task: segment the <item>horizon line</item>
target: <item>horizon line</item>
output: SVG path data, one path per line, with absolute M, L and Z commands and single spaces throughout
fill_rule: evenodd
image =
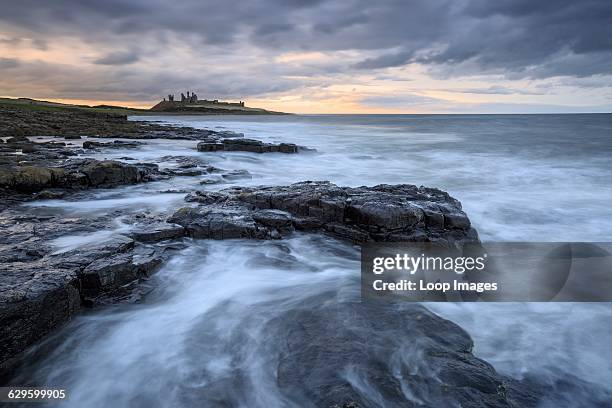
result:
M 290 115 L 315 116 L 320 115 L 332 116 L 351 115 L 356 116 L 363 115 L 395 116 L 408 115 L 418 116 L 447 115 L 504 115 L 508 116 L 513 115 L 584 115 L 607 114 L 612 114 L 612 109 L 609 111 L 582 111 L 517 112 L 417 112 L 391 112 L 387 113 L 373 112 L 372 113 L 366 112 L 318 113 L 298 112 L 282 112 Z M 0 95 L 0 99 L 8 99 L 17 100 L 21 99 L 61 104 L 69 106 L 86 106 L 93 107 L 101 105 L 111 105 L 118 108 L 131 109 L 146 111 L 156 105 L 153 102 L 151 106 L 139 105 L 122 105 L 122 101 L 88 100 L 83 100 L 63 98 L 44 98 L 39 99 L 35 97 Z M 194 114 L 193 116 L 247 116 L 249 115 L 213 114 L 209 115 L 203 114 Z M 172 116 L 159 112 L 151 111 L 151 116 Z M 182 113 L 178 116 L 188 116 L 189 114 Z M 66 101 L 74 101 L 71 103 Z

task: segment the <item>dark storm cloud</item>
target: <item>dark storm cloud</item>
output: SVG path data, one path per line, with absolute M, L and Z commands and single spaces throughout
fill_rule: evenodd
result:
M 456 36 L 450 38 L 444 51 L 426 58 L 416 60 L 425 63 L 455 65 L 472 59 L 483 72 L 496 69 L 510 72 L 513 77 L 547 77 L 560 75 L 587 76 L 599 73 L 612 73 L 612 66 L 609 62 L 612 55 L 612 3 L 606 0 L 566 1 L 534 1 L 518 0 L 499 2 L 477 0 L 467 3 L 462 15 L 467 19 L 472 19 L 473 28 L 469 30 L 458 31 Z
M 260 95 L 293 89 L 301 85 L 296 81 L 280 78 L 273 75 L 260 77 L 255 82 L 250 75 L 238 72 L 209 73 L 202 79 L 189 72 L 155 71 L 146 74 L 121 65 L 94 65 L 90 67 L 81 67 L 37 61 L 30 62 L 7 58 L 0 58 L 0 90 L 6 95 L 33 95 L 46 98 L 132 100 L 155 101 L 162 95 L 175 92 L 179 89 L 202 89 L 207 91 L 197 93 L 202 97 L 215 98 L 219 95 L 233 99 L 239 99 L 247 95 Z
M 373 69 L 391 67 L 401 66 L 407 63 L 413 54 L 413 52 L 403 51 L 394 53 L 384 54 L 378 57 L 366 59 L 354 65 L 355 68 L 362 69 Z
M 419 62 L 433 75 L 441 77 L 486 74 L 501 75 L 509 79 L 566 76 L 576 78 L 612 74 L 612 0 L 555 1 L 513 0 L 496 1 L 484 0 L 394 0 L 375 2 L 369 0 L 317 1 L 255 0 L 236 3 L 193 0 L 172 1 L 154 0 L 116 0 L 94 1 L 58 0 L 43 2 L 32 0 L 0 0 L 0 26 L 7 43 L 16 38 L 26 38 L 36 47 L 41 48 L 65 38 L 75 38 L 106 54 L 90 60 L 94 63 L 90 71 L 73 73 L 72 84 L 84 75 L 95 84 L 109 83 L 125 92 L 150 94 L 184 84 L 194 86 L 194 72 L 200 85 L 211 92 L 226 86 L 218 96 L 251 95 L 300 87 L 300 82 L 281 78 L 291 74 L 310 75 L 351 75 Z M 169 70 L 160 62 L 155 72 L 149 58 L 145 65 L 133 47 L 146 47 L 146 55 L 161 53 L 179 39 L 195 61 L 210 61 L 210 66 L 223 66 L 223 56 L 229 57 L 228 70 L 234 71 L 223 76 L 206 71 L 188 71 L 192 64 L 184 63 L 183 70 Z M 357 51 L 359 59 L 348 62 L 337 59 L 326 65 L 303 65 L 299 68 L 275 68 L 271 62 L 277 55 L 288 52 L 339 51 Z M 232 56 L 257 55 L 268 61 L 257 67 L 232 66 Z M 45 69 L 41 63 L 28 66 L 25 74 Z M 18 62 L 5 59 L 0 60 L 0 67 L 4 69 Z M 167 76 L 161 86 L 158 77 L 163 70 Z M 115 44 L 130 51 L 112 50 Z M 246 81 L 245 85 L 236 85 L 236 81 Z M 143 67 L 152 71 L 142 74 Z M 53 65 L 51 72 L 61 68 Z
M 255 35 L 264 35 L 280 33 L 292 31 L 293 27 L 291 24 L 279 23 L 275 23 L 273 24 L 266 24 L 259 27 L 255 31 Z
M 226 44 L 234 42 L 240 34 L 248 35 L 252 43 L 262 48 L 269 46 L 282 50 L 335 50 L 350 49 L 373 50 L 380 53 L 357 64 L 355 68 L 370 69 L 398 66 L 413 62 L 426 64 L 453 65 L 472 60 L 471 69 L 499 69 L 526 76 L 585 75 L 612 71 L 612 64 L 598 63 L 592 68 L 589 57 L 609 62 L 612 50 L 612 4 L 611 0 L 554 1 L 510 0 L 500 1 L 478 0 L 432 0 L 372 2 L 363 0 L 333 1 L 305 1 L 260 0 L 241 2 L 239 7 L 226 2 L 138 0 L 82 1 L 57 0 L 43 3 L 31 0 L 12 1 L 2 0 L 0 19 L 11 25 L 42 34 L 72 33 L 90 41 L 101 41 L 120 36 L 140 35 L 143 41 L 155 31 L 166 31 L 197 36 L 205 43 Z M 564 62 L 562 55 L 589 56 Z M 558 60 L 557 68 L 546 64 L 553 59 Z M 426 52 L 433 46 L 439 47 L 437 52 Z M 540 72 L 533 67 L 544 67 Z
M 104 65 L 124 65 L 131 64 L 138 61 L 140 57 L 139 53 L 135 51 L 119 51 L 110 53 L 94 61 L 95 64 Z

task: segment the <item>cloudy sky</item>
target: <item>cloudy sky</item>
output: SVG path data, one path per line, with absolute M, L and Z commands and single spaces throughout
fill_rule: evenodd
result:
M 300 113 L 419 113 L 612 112 L 612 0 L 403 0 L 391 1 L 351 0 L 255 0 L 251 1 L 143 0 L 68 1 L 0 0 L 0 96 L 19 96 L 75 102 L 149 106 L 168 93 L 193 90 L 201 97 L 247 101 L 247 105 Z

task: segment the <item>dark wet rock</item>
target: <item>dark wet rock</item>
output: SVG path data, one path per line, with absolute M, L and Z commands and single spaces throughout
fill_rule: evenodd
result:
M 85 175 L 85 185 L 89 187 L 114 186 L 124 184 L 132 184 L 145 181 L 157 171 L 157 166 L 152 164 L 131 165 L 116 161 L 100 161 L 89 159 L 70 162 L 63 167 Z
M 156 242 L 164 240 L 178 238 L 184 236 L 185 232 L 184 228 L 177 224 L 158 222 L 157 223 L 147 224 L 135 227 L 131 232 L 132 239 L 142 242 Z
M 69 147 L 62 143 L 46 142 L 29 142 L 11 143 L 7 143 L 0 148 L 0 166 L 6 165 L 17 164 L 25 165 L 44 161 L 48 163 L 65 159 L 77 155 L 83 150 L 79 148 Z
M 9 370 L 14 362 L 13 358 L 54 329 L 72 318 L 82 307 L 99 303 L 97 299 L 101 295 L 108 301 L 115 291 L 125 292 L 124 286 L 153 274 L 170 254 L 162 247 L 138 244 L 128 237 L 118 235 L 102 242 L 86 245 L 66 252 L 54 253 L 42 246 L 40 240 L 24 237 L 20 246 L 31 246 L 40 249 L 38 253 L 21 254 L 16 250 L 17 245 L 3 246 L 13 255 L 0 257 L 0 341 L 0 371 Z M 14 241 L 19 241 L 19 233 L 15 233 L 11 236 Z
M 276 144 L 263 142 L 259 140 L 242 138 L 223 139 L 215 138 L 210 138 L 197 144 L 197 151 L 207 152 L 226 151 L 241 151 L 257 153 L 269 153 L 273 152 L 284 153 L 296 153 L 302 148 L 299 146 L 294 144 L 284 143 Z
M 39 192 L 34 195 L 34 198 L 39 199 L 60 199 L 64 197 L 68 193 L 64 190 L 58 189 L 47 189 Z
M 199 184 L 202 185 L 209 185 L 222 183 L 224 180 L 222 176 L 217 176 L 219 175 L 216 176 L 208 177 L 201 180 L 200 180 Z
M 154 249 L 139 246 L 132 251 L 123 253 L 119 252 L 108 257 L 98 258 L 78 273 L 81 289 L 81 295 L 84 297 L 95 297 L 105 292 L 107 293 L 124 285 L 144 277 L 151 275 L 163 262 L 165 257 L 162 251 L 157 251 Z
M 166 125 L 162 125 L 151 122 L 137 122 L 139 126 L 138 133 L 124 136 L 123 137 L 133 139 L 160 139 L 183 140 L 192 140 L 197 141 L 204 140 L 208 140 L 212 137 L 215 138 L 225 138 L 242 137 L 243 134 L 226 131 L 220 132 L 207 129 L 199 129 L 188 127 L 177 127 Z
M 177 167 L 184 169 L 187 169 L 197 167 L 206 167 L 210 164 L 201 158 L 192 156 L 163 156 L 158 160 L 166 162 L 173 162 L 177 163 Z
M 213 166 L 204 166 L 206 167 L 182 168 L 168 168 L 161 171 L 161 173 L 170 176 L 176 176 L 191 177 L 205 175 L 211 173 L 221 171 Z
M 399 406 L 525 407 L 536 406 L 533 402 L 539 400 L 537 392 L 523 389 L 514 381 L 497 373 L 492 366 L 472 355 L 473 342 L 465 331 L 450 321 L 440 318 L 419 305 L 364 302 L 349 303 L 319 302 L 315 299 L 306 307 L 286 313 L 282 318 L 270 323 L 266 330 L 274 338 L 283 338 L 278 363 L 278 384 L 288 398 L 297 401 L 307 401 L 314 406 L 329 406 L 352 403 L 362 407 Z
M 186 194 L 190 193 L 190 191 L 185 189 L 168 189 L 164 190 L 158 190 L 157 193 L 166 194 Z
M 187 177 L 200 176 L 206 173 L 206 170 L 204 169 L 190 168 L 192 169 L 166 169 L 165 168 L 164 173 L 174 176 L 179 176 Z
M 273 210 L 259 210 L 252 213 L 252 217 L 256 222 L 265 226 L 270 227 L 276 229 L 280 232 L 290 232 L 294 230 L 292 217 L 287 213 L 283 211 Z
M 61 324 L 67 321 L 79 310 L 81 302 L 81 283 L 78 277 L 79 268 L 84 267 L 93 260 L 90 253 L 61 254 L 62 256 L 48 256 L 29 262 L 13 262 L 0 264 L 0 322 L 0 365 L 10 365 L 10 359 Z M 109 251 L 94 251 L 97 257 L 102 257 Z M 120 250 L 127 247 L 119 245 Z
M 80 310 L 83 304 L 93 304 L 97 298 L 86 297 L 97 293 L 91 281 L 92 276 L 82 275 L 86 268 L 89 274 L 98 271 L 106 284 L 98 286 L 99 294 L 110 297 L 115 290 L 122 289 L 119 283 L 146 276 L 153 272 L 165 255 L 157 253 L 157 248 L 135 243 L 133 239 L 119 235 L 103 241 L 84 245 L 72 250 L 59 250 L 49 243 L 52 239 L 67 235 L 98 231 L 110 227 L 115 214 L 91 218 L 66 217 L 59 214 L 47 214 L 30 211 L 22 206 L 1 211 L 0 224 L 0 371 L 9 370 L 18 354 L 60 325 L 69 320 Z M 126 260 L 123 265 L 118 259 Z
M 11 264 L 9 269 L 1 271 L 0 298 L 0 371 L 6 370 L 14 363 L 13 358 L 61 324 L 70 319 L 80 309 L 80 297 L 78 289 L 78 280 L 74 270 L 57 267 L 50 267 L 44 260 L 34 262 L 16 262 Z
M 65 134 L 64 139 L 69 140 L 77 140 L 81 139 L 81 136 L 77 135 L 66 135 Z
M 79 273 L 79 279 L 82 285 L 82 292 L 84 296 L 95 296 L 106 290 L 114 288 L 134 280 L 139 276 L 136 269 L 132 263 L 132 256 L 128 254 L 119 254 L 108 258 L 103 258 L 95 261 L 88 265 L 83 271 Z
M 203 152 L 208 152 L 223 151 L 224 147 L 222 143 L 212 142 L 199 142 L 197 146 L 197 150 Z
M 70 149 L 66 149 L 66 143 L 62 142 L 54 142 L 50 141 L 36 142 L 31 141 L 27 138 L 9 138 L 3 149 L 11 149 L 16 152 L 27 153 L 41 153 L 51 155 L 61 155 L 66 156 L 73 155 L 76 153 Z
M 30 194 L 46 190 L 56 190 L 60 189 L 73 190 L 102 187 L 112 187 L 124 184 L 130 184 L 157 179 L 168 176 L 161 173 L 154 164 L 128 164 L 110 160 L 103 161 L 91 159 L 73 159 L 72 156 L 77 155 L 80 149 L 66 147 L 64 143 L 43 142 L 39 143 L 33 142 L 24 137 L 18 137 L 19 143 L 12 143 L 10 147 L 14 153 L 0 154 L 0 192 L 6 191 L 4 195 L 21 200 L 35 198 L 44 198 L 46 194 L 36 195 Z M 13 154 L 20 151 L 23 154 Z
M 7 139 L 6 138 L 6 143 L 12 144 L 19 143 L 29 143 L 30 141 L 28 137 L 24 136 L 15 136 Z
M 440 190 L 410 185 L 381 185 L 373 187 L 340 187 L 328 182 L 305 182 L 284 186 L 243 188 L 231 188 L 216 192 L 201 191 L 190 194 L 185 198 L 189 202 L 199 202 L 201 206 L 181 209 L 169 220 L 183 226 L 193 237 L 206 237 L 223 238 L 223 234 L 205 232 L 213 220 L 216 230 L 222 229 L 225 222 L 235 224 L 237 218 L 248 231 L 240 237 L 267 238 L 282 231 L 260 216 L 263 210 L 276 210 L 276 216 L 289 219 L 293 228 L 306 231 L 324 231 L 339 238 L 355 242 L 381 241 L 400 242 L 421 241 L 451 244 L 478 240 L 477 235 L 457 200 Z M 282 228 L 286 232 L 292 229 Z
M 348 404 L 361 407 L 479 407 L 513 408 L 517 407 L 568 406 L 596 407 L 609 405 L 612 397 L 608 391 L 570 375 L 566 381 L 532 378 L 517 380 L 498 373 L 491 365 L 472 354 L 473 342 L 469 335 L 457 325 L 432 313 L 419 304 L 382 302 L 353 302 L 325 301 L 330 298 L 322 295 L 270 322 L 264 329 L 271 339 L 279 338 L 277 371 L 278 385 L 287 398 L 306 406 L 342 406 Z
M 122 133 L 135 131 L 136 126 L 128 121 L 126 116 L 110 114 L 101 112 L 73 109 L 22 109 L 17 106 L 6 106 L 0 106 L 0 135 L 46 136 L 75 136 L 104 134 L 117 135 Z
M 247 139 L 224 139 L 222 142 L 225 151 L 246 151 L 258 153 L 274 152 L 287 153 L 297 153 L 298 149 L 297 145 L 284 143 L 277 144 L 265 143 L 259 140 Z
M 199 207 L 195 208 L 191 207 L 186 207 L 179 210 L 172 215 L 167 222 L 178 224 L 184 227 L 188 236 L 195 238 L 206 239 L 229 239 L 240 238 L 263 239 L 272 238 L 270 229 L 256 222 L 249 214 L 245 214 L 244 207 L 240 205 L 229 204 L 221 206 L 214 206 L 213 208 Z
M 221 177 L 226 180 L 248 179 L 252 179 L 252 175 L 247 170 L 241 169 L 237 169 L 239 170 L 233 170 L 222 174 Z
M 17 166 L 6 166 L 0 167 L 0 187 L 23 192 L 35 192 L 51 188 L 59 188 L 76 189 L 100 187 L 110 187 L 123 184 L 132 184 L 152 180 L 158 172 L 156 165 L 133 165 L 115 161 L 102 161 L 91 159 L 75 159 L 59 163 L 55 166 L 42 164 Z
M 145 143 L 134 141 L 127 142 L 127 141 L 116 140 L 112 142 L 100 142 L 88 140 L 83 143 L 83 148 L 86 149 L 109 148 L 137 148 L 143 145 Z
M 161 173 L 172 176 L 200 176 L 209 173 L 218 172 L 222 170 L 211 165 L 206 161 L 198 157 L 184 156 L 165 156 L 159 159 L 165 162 L 172 162 L 176 163 L 176 167 L 164 168 Z
M 210 137 L 226 138 L 241 137 L 243 134 L 226 131 L 217 131 L 206 129 L 197 129 L 189 127 L 178 127 L 147 121 L 129 121 L 126 115 L 98 110 L 71 108 L 36 109 L 24 109 L 16 105 L 0 105 L 0 137 L 52 136 L 67 137 L 91 136 L 102 138 L 149 139 L 205 140 Z
M 278 400 L 288 406 L 321 407 L 461 407 L 472 408 L 597 407 L 609 405 L 610 395 L 605 390 L 570 376 L 567 381 L 552 382 L 548 378 L 533 382 L 529 379 L 517 380 L 497 372 L 492 365 L 473 355 L 474 343 L 468 334 L 457 325 L 432 313 L 420 304 L 406 303 L 349 301 L 339 298 L 335 292 L 327 292 L 292 304 L 289 310 L 278 313 L 277 317 L 261 325 L 261 319 L 246 323 L 252 329 L 265 334 L 265 342 L 257 344 L 258 368 L 267 373 L 274 373 L 280 394 Z M 234 365 L 219 378 L 202 369 L 193 381 L 199 385 L 189 388 L 193 401 L 208 406 L 234 406 L 252 390 L 244 391 L 245 378 L 249 378 L 248 367 L 238 363 Z M 254 341 L 240 331 L 229 330 L 227 344 L 207 340 L 207 332 L 193 332 L 199 340 L 191 345 L 197 351 L 204 349 L 207 355 L 227 352 L 226 345 Z M 204 366 L 208 362 L 193 352 L 194 366 Z M 268 261 L 264 258 L 256 261 L 265 265 Z

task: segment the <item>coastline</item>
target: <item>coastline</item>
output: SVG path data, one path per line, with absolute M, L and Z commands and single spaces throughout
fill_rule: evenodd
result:
M 54 111 L 58 112 L 65 111 L 81 113 L 102 114 L 125 116 L 129 115 L 138 116 L 147 116 L 202 115 L 292 115 L 291 113 L 279 112 L 258 108 L 241 108 L 226 109 L 222 107 L 202 107 L 198 108 L 180 107 L 173 109 L 157 110 L 141 108 L 132 108 L 110 105 L 98 105 L 94 106 L 69 104 L 39 100 L 28 98 L 8 98 L 0 97 L 0 107 L 5 108 L 12 108 L 39 111 Z
M 113 117 L 88 131 L 69 118 L 51 141 L 36 141 L 22 135 L 1 144 L 4 164 L 4 195 L 14 201 L 3 210 L 3 228 L 8 237 L 3 243 L 5 270 L 11 271 L 10 277 L 3 279 L 3 301 L 2 320 L 16 322 L 15 315 L 31 316 L 19 328 L 6 325 L 2 338 L 9 353 L 4 368 L 18 368 L 21 354 L 75 317 L 82 310 L 103 308 L 111 304 L 138 302 L 146 297 L 148 279 L 189 244 L 190 239 L 244 239 L 277 240 L 298 233 L 323 234 L 351 242 L 424 238 L 471 240 L 478 239 L 459 202 L 443 191 L 413 186 L 382 186 L 357 189 L 328 184 L 304 183 L 295 185 L 248 188 L 235 187 L 218 191 L 168 191 L 185 197 L 186 206 L 170 213 L 130 215 L 119 212 L 95 218 L 65 219 L 59 214 L 39 214 L 17 205 L 33 199 L 70 198 L 103 188 L 182 177 L 218 176 L 222 178 L 246 176 L 235 172 L 241 169 L 220 169 L 207 162 L 207 156 L 177 156 L 171 159 L 178 165 L 173 169 L 160 169 L 150 162 L 108 164 L 103 160 L 83 162 L 73 156 L 118 149 L 142 149 L 148 141 L 159 139 L 184 140 L 196 152 L 198 143 L 204 142 L 222 146 L 221 151 L 237 151 L 225 148 L 225 141 L 249 140 L 236 133 L 133 122 Z M 310 374 L 299 367 L 307 367 L 311 358 L 328 353 L 334 355 L 328 372 L 319 373 L 320 388 L 334 386 L 338 380 L 330 374 L 345 358 L 355 358 L 371 351 L 360 348 L 366 339 L 357 337 L 344 320 L 357 317 L 357 321 L 379 321 L 381 332 L 407 337 L 429 344 L 421 351 L 439 356 L 423 364 L 444 374 L 445 386 L 427 382 L 427 388 L 438 400 L 470 398 L 467 391 L 497 407 L 513 403 L 530 406 L 546 392 L 536 381 L 522 383 L 499 374 L 488 364 L 472 355 L 472 339 L 458 326 L 416 306 L 402 315 L 404 331 L 397 334 L 394 318 L 398 311 L 381 306 L 373 309 L 343 302 L 313 315 L 299 310 L 291 318 L 306 325 L 299 328 L 284 322 L 278 334 L 295 333 L 289 350 L 305 347 L 311 353 L 300 357 L 282 349 L 284 387 L 290 390 L 299 387 Z M 125 235 L 121 234 L 107 241 L 58 253 L 49 242 L 69 233 L 87 233 L 106 228 L 121 215 L 133 228 Z M 322 403 L 349 403 L 357 399 L 347 387 L 340 392 L 312 396 Z M 339 336 L 355 346 L 348 355 L 342 348 L 329 351 L 330 336 Z M 22 165 L 24 155 L 27 168 L 44 168 L 41 179 L 39 172 L 13 177 Z M 238 143 L 248 153 L 269 151 L 262 144 Z M 335 313 L 338 317 L 334 333 L 319 325 Z M 380 371 L 381 385 L 394 383 L 389 372 Z M 399 217 L 410 222 L 397 225 L 397 206 L 411 217 Z M 9 162 L 18 150 L 20 163 Z M 294 147 L 294 154 L 314 154 Z M 88 137 L 87 132 L 99 133 L 100 139 Z M 374 211 L 362 204 L 376 202 Z M 11 338 L 9 333 L 20 333 L 21 339 Z M 119 137 L 129 141 L 105 142 Z M 84 147 L 84 142 L 93 142 L 90 150 Z M 392 398 L 401 398 L 401 394 L 391 392 Z M 347 222 L 346 210 L 353 214 Z M 363 370 L 374 369 L 365 363 Z M 57 142 L 59 136 L 67 140 Z

